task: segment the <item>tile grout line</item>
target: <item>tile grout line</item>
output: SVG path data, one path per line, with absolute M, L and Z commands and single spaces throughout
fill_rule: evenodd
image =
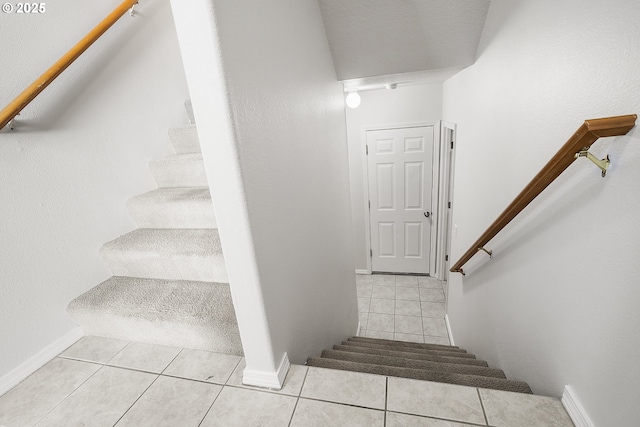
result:
M 307 367 L 300 389 L 296 397 L 296 402 L 293 409 L 290 420 L 289 419 L 288 427 L 290 427 L 297 409 L 298 404 L 300 400 L 302 391 L 304 387 L 307 377 L 309 371 L 309 367 Z
M 131 409 L 142 397 L 153 385 L 160 377 L 160 375 L 156 373 L 156 377 L 151 383 L 135 400 L 124 412 L 113 425 L 113 427 L 115 427 L 124 417 Z
M 423 415 L 397 410 L 392 411 L 388 411 L 388 412 L 405 415 L 412 416 L 418 418 L 430 420 L 434 420 L 445 421 L 449 423 L 459 423 L 465 423 L 461 425 L 472 427 L 494 427 L 487 424 L 479 424 L 474 422 L 468 421 L 462 421 L 457 419 L 453 419 L 445 418 L 434 416 Z
M 55 357 L 58 358 L 67 360 L 71 360 L 75 361 L 103 366 L 107 365 L 105 363 L 94 361 L 83 359 L 66 356 L 59 355 Z
M 130 345 L 132 344 L 132 341 L 128 341 L 126 345 L 124 346 L 118 351 L 110 358 L 104 363 L 104 365 L 108 365 L 108 363 Z
M 365 406 L 354 404 L 335 401 L 327 400 L 305 396 L 300 396 L 300 399 L 310 400 L 311 401 L 327 403 L 344 406 L 355 408 L 370 410 L 372 411 L 385 412 L 385 408 L 376 408 L 369 406 Z M 289 397 L 295 397 L 293 396 L 289 395 Z
M 233 374 L 236 370 L 244 358 L 242 355 L 234 367 L 230 372 L 229 376 L 227 378 L 224 383 L 225 386 L 229 384 L 228 383 Z M 245 358 L 245 362 L 246 364 L 246 360 Z M 285 379 L 286 381 L 286 376 Z M 283 385 L 284 387 L 284 382 Z
M 202 419 L 198 424 L 198 427 L 200 427 L 204 421 L 207 417 L 211 410 L 213 406 L 224 389 L 226 387 L 222 385 L 219 391 L 216 395 L 211 404 L 205 413 Z
M 104 364 L 99 364 L 102 366 L 98 369 L 72 391 L 68 394 L 50 410 L 44 415 L 37 420 L 34 424 L 34 426 L 38 424 L 39 423 L 51 413 L 81 387 L 87 382 L 102 369 L 104 368 Z M 95 363 L 93 364 L 97 364 L 99 363 Z
M 164 373 L 168 368 L 178 357 L 183 352 L 184 348 L 184 347 L 180 349 L 180 350 L 172 360 L 167 365 L 160 373 L 160 375 L 163 375 Z
M 384 420 L 384 427 L 386 427 L 387 420 L 388 402 L 388 385 L 389 379 L 388 375 L 385 379 L 385 401 Z
M 479 388 L 476 388 L 476 389 L 480 403 L 485 421 L 486 425 L 490 425 L 488 423 L 488 419 L 486 413 L 482 399 Z

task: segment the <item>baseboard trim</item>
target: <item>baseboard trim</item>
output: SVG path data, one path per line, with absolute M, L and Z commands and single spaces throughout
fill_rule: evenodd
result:
M 566 411 L 576 427 L 595 427 L 595 424 L 591 420 L 575 394 L 571 386 L 567 385 L 566 384 L 561 401 Z
M 84 332 L 80 327 L 76 327 L 58 339 L 53 342 L 20 365 L 5 375 L 0 380 L 0 396 L 6 393 L 59 354 L 84 336 Z
M 276 372 L 270 372 L 244 369 L 243 374 L 243 384 L 253 386 L 279 390 L 283 387 L 285 379 L 290 367 L 290 362 L 287 353 L 285 353 Z
M 451 346 L 455 346 L 454 338 L 452 332 L 449 320 L 448 314 L 445 314 L 445 319 L 446 327 L 448 332 L 450 343 Z
M 356 274 L 365 275 L 371 275 L 371 271 L 369 271 L 365 269 L 356 269 L 355 272 Z

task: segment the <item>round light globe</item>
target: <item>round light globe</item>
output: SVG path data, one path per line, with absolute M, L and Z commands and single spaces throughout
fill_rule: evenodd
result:
M 361 99 L 360 95 L 356 92 L 351 92 L 347 95 L 346 99 L 346 103 L 348 107 L 353 108 L 357 108 L 360 104 L 361 103 Z

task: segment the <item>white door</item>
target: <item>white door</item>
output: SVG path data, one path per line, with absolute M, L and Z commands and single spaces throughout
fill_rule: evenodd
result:
M 370 213 L 372 270 L 380 272 L 415 273 L 429 273 L 432 223 L 432 167 L 434 143 L 434 126 L 367 131 L 368 170 Z

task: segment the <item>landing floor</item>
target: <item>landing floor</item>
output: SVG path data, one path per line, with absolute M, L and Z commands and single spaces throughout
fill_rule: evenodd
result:
M 360 335 L 365 337 L 389 339 L 437 344 L 450 345 L 450 341 L 445 321 L 445 289 L 446 283 L 430 277 L 397 275 L 357 275 L 356 279 L 361 330 Z
M 294 365 L 291 368 L 282 391 L 259 390 L 241 385 L 241 374 L 244 364 L 240 357 L 202 351 L 144 344 L 89 336 L 85 337 L 0 398 L 0 426 L 154 426 L 206 427 L 213 426 L 333 426 L 398 427 L 402 426 L 453 427 L 476 425 L 501 427 L 572 426 L 560 402 L 552 398 L 428 382 Z

